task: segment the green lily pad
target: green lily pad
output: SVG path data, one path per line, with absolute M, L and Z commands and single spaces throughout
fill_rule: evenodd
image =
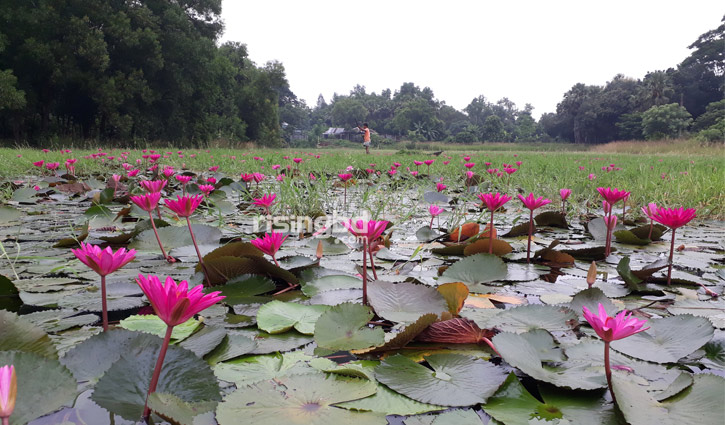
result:
M 225 381 L 232 382 L 239 387 L 245 386 L 272 379 L 276 379 L 287 376 L 312 373 L 316 373 L 316 369 L 314 369 L 306 362 L 313 358 L 300 351 L 295 351 L 282 354 L 274 354 L 251 356 L 222 363 L 216 365 L 214 369 L 215 375 L 220 379 Z
M 549 331 L 562 331 L 569 330 L 578 324 L 578 317 L 576 313 L 568 308 L 558 306 L 536 305 L 524 305 L 506 310 L 496 315 L 485 323 L 479 323 L 479 326 L 487 328 L 496 328 L 502 331 L 507 332 L 523 333 L 535 329 L 545 329 Z M 476 320 L 475 316 L 470 318 Z
M 446 270 L 438 280 L 439 284 L 451 282 L 462 282 L 468 285 L 472 285 L 500 280 L 504 279 L 507 275 L 507 266 L 499 257 L 489 254 L 476 254 L 460 260 L 455 263 Z
M 166 251 L 176 248 L 193 244 L 189 231 L 188 226 L 170 226 L 157 229 L 159 237 Z M 202 224 L 192 224 L 192 228 L 196 241 L 197 245 L 207 245 L 218 244 L 222 234 L 218 228 Z M 153 230 L 146 230 L 136 235 L 128 248 L 143 251 L 157 251 L 159 247 Z
M 725 404 L 722 399 L 722 390 L 725 386 L 725 380 L 721 377 L 710 374 L 698 374 L 693 376 L 693 384 L 688 388 L 667 400 L 660 402 L 646 392 L 646 388 L 633 381 L 625 373 L 614 370 L 612 376 L 613 389 L 617 399 L 618 405 L 628 423 L 635 425 L 670 425 L 693 424 L 720 424 L 725 416 Z
M 502 369 L 484 360 L 458 354 L 433 354 L 425 357 L 432 370 L 411 360 L 404 356 L 397 354 L 386 359 L 374 370 L 377 380 L 392 389 L 408 397 L 420 402 L 448 406 L 467 406 L 485 402 L 487 398 L 493 394 L 507 377 Z
M 162 319 L 155 315 L 133 315 L 120 322 L 120 326 L 125 329 L 132 331 L 138 331 L 151 334 L 163 338 L 167 330 L 167 324 Z M 174 327 L 172 333 L 172 339 L 178 341 L 184 340 L 192 334 L 201 324 L 198 320 L 191 318 L 185 322 Z
M 319 243 L 322 243 L 323 252 L 323 256 L 332 256 L 348 254 L 351 251 L 349 247 L 339 239 L 331 236 L 326 238 L 313 238 L 308 240 L 307 244 L 307 248 L 303 248 L 300 252 L 307 254 L 315 254 Z
M 642 246 L 650 244 L 652 241 L 649 239 L 644 239 L 640 238 L 631 231 L 626 229 L 624 230 L 619 230 L 613 233 L 617 242 L 620 243 L 634 245 L 638 245 Z
M 303 334 L 311 335 L 314 334 L 315 324 L 319 317 L 331 307 L 324 305 L 305 305 L 293 303 L 288 303 L 275 300 L 260 307 L 257 316 L 257 322 L 258 328 L 271 334 L 276 334 L 285 332 L 293 328 Z
M 7 206 L 0 206 L 0 225 L 4 225 L 10 223 L 19 221 L 25 214 L 21 211 L 17 209 Z
M 315 325 L 314 339 L 319 347 L 336 350 L 344 350 L 363 349 L 380 345 L 384 343 L 384 331 L 380 328 L 370 329 L 367 325 L 374 315 L 369 307 L 350 303 L 344 303 L 332 307 L 320 316 Z
M 495 336 L 492 342 L 505 361 L 533 378 L 550 383 L 559 387 L 564 387 L 574 389 L 584 389 L 589 390 L 602 388 L 606 387 L 606 381 L 600 372 L 592 369 L 589 364 L 547 365 L 543 357 L 548 357 L 546 353 L 541 352 L 523 335 L 505 332 Z
M 243 335 L 227 334 L 218 345 L 211 350 L 206 357 L 207 362 L 212 365 L 228 360 L 230 360 L 251 352 L 257 348 L 256 342 L 252 339 Z
M 376 385 L 369 380 L 334 376 L 326 376 L 319 373 L 285 377 L 277 381 L 264 381 L 251 386 L 243 387 L 226 396 L 223 402 L 218 405 L 216 418 L 220 425 L 237 425 L 242 417 L 246 421 L 259 425 L 298 424 L 335 425 L 347 423 L 365 425 L 385 425 L 387 421 L 384 414 L 369 412 L 356 412 L 335 407 L 335 404 L 367 397 L 376 392 Z
M 80 314 L 76 311 L 72 310 L 46 310 L 24 315 L 23 318 L 32 322 L 47 332 L 53 333 L 63 331 L 75 327 L 89 325 L 99 321 L 99 316 L 92 314 Z
M 374 377 L 374 369 L 381 362 L 375 361 L 362 361 L 352 362 L 340 365 L 323 358 L 316 358 L 311 365 L 325 372 L 354 377 L 369 379 L 377 385 L 376 393 L 368 397 L 357 400 L 337 404 L 336 406 L 354 410 L 378 412 L 388 415 L 412 415 L 445 409 L 448 407 L 419 402 L 396 392 L 383 385 L 377 384 Z M 316 359 L 320 365 L 325 361 L 330 362 L 326 365 L 322 366 L 314 365 Z
M 207 293 L 215 291 L 220 291 L 222 296 L 227 297 L 222 301 L 228 305 L 246 304 L 265 301 L 269 298 L 259 297 L 257 296 L 272 291 L 277 287 L 271 280 L 263 276 L 245 274 L 229 280 L 225 285 L 205 289 Z
M 650 329 L 633 335 L 623 339 L 612 342 L 611 347 L 618 351 L 633 357 L 658 363 L 674 363 L 697 350 L 711 340 L 714 334 L 714 329 L 708 319 L 687 314 L 677 315 L 677 316 L 649 319 L 646 324 Z
M 599 304 L 602 304 L 609 315 L 613 316 L 617 311 L 617 310 L 611 300 L 606 296 L 602 290 L 596 287 L 592 287 L 579 292 L 572 299 L 569 304 L 570 309 L 578 314 L 583 318 L 583 307 L 586 307 L 593 312 L 597 311 Z
M 323 292 L 340 289 L 357 289 L 362 288 L 362 280 L 356 276 L 345 274 L 337 274 L 331 271 L 324 271 L 325 269 L 318 270 L 308 270 L 302 273 L 301 285 L 303 293 L 308 297 L 312 297 Z
M 77 384 L 71 373 L 55 358 L 50 358 L 33 352 L 5 351 L 0 350 L 0 365 L 14 365 L 17 378 L 17 395 L 15 408 L 10 418 L 10 425 L 16 425 L 25 424 L 30 421 L 44 415 L 52 412 L 65 405 L 72 403 L 77 394 Z M 0 337 L 0 342 L 4 339 Z
M 223 341 L 227 334 L 226 329 L 210 326 L 205 326 L 200 331 L 196 332 L 189 337 L 183 340 L 179 345 L 184 348 L 195 353 L 199 357 L 203 357 L 215 349 Z
M 194 418 L 199 415 L 213 410 L 217 405 L 217 401 L 195 402 L 187 402 L 172 394 L 168 394 L 156 392 L 149 396 L 148 401 L 148 406 L 154 413 L 167 420 L 175 424 L 182 425 L 194 425 Z
M 539 392 L 543 402 L 531 395 L 519 381 L 514 373 L 510 373 L 505 382 L 494 396 L 489 398 L 483 410 L 497 420 L 508 425 L 522 425 L 556 423 L 614 425 L 619 423 L 611 406 L 602 397 L 603 391 L 569 391 L 554 387 L 546 386 L 540 386 Z
M 48 335 L 44 330 L 22 317 L 10 312 L 4 310 L 0 310 L 0 351 L 17 351 L 37 354 L 45 357 L 54 358 L 58 357 L 57 351 Z
M 438 316 L 444 312 L 448 311 L 448 305 L 444 297 L 433 287 L 405 282 L 395 283 L 384 281 L 375 281 L 368 284 L 368 291 L 369 303 L 378 315 L 394 322 L 413 322 L 423 315 L 432 313 Z
M 423 226 L 416 231 L 416 237 L 418 241 L 424 242 L 428 242 L 434 240 L 443 235 L 443 234 L 435 230 L 428 226 Z
M 406 425 L 482 425 L 483 423 L 481 419 L 475 411 L 470 409 L 454 409 L 438 414 L 420 415 L 407 418 L 404 423 Z
M 92 398 L 98 405 L 128 420 L 138 420 L 141 416 L 152 374 L 161 348 L 162 340 L 151 336 L 140 349 L 123 352 L 100 379 L 95 387 Z M 172 344 L 167 351 L 157 388 L 157 392 L 172 394 L 188 403 L 205 402 L 215 402 L 221 399 L 218 381 L 207 364 L 193 353 L 178 346 Z

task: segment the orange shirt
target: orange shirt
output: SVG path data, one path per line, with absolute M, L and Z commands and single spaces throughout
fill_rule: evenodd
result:
M 368 128 L 363 129 L 364 132 L 363 139 L 364 142 L 369 142 L 371 141 L 370 136 L 370 129 Z

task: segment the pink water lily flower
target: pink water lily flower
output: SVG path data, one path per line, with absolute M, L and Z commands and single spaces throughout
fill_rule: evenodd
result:
M 363 261 L 363 295 L 362 299 L 363 305 L 367 305 L 367 257 L 370 253 L 371 266 L 373 270 L 374 278 L 376 275 L 372 252 L 369 252 L 371 246 L 384 232 L 390 222 L 382 220 L 378 221 L 372 220 L 367 221 L 361 220 L 353 222 L 350 218 L 347 222 L 342 222 L 342 225 L 362 243 Z
M 674 208 L 670 209 L 662 207 L 658 207 L 651 217 L 651 219 L 670 228 L 672 232 L 671 245 L 669 258 L 668 277 L 667 284 L 671 284 L 671 276 L 675 237 L 676 228 L 677 229 L 685 225 L 696 217 L 696 210 L 691 208 Z M 705 288 L 708 293 L 712 295 L 713 293 Z
M 429 166 L 431 165 L 436 161 L 434 160 L 431 159 L 423 161 L 425 165 Z
M 353 177 L 353 175 L 348 173 L 339 173 L 338 176 L 343 182 L 347 182 L 349 180 Z
M 275 264 L 279 267 L 279 264 L 276 259 L 276 254 L 288 236 L 284 236 L 280 233 L 273 232 L 267 233 L 261 238 L 257 238 L 251 241 L 253 245 L 266 254 L 271 256 Z
M 148 193 L 156 193 L 161 191 L 167 184 L 167 180 L 146 180 L 139 182 L 140 186 Z
M 562 200 L 562 201 L 566 201 L 572 192 L 571 189 L 560 189 L 560 196 Z
M 192 179 L 192 177 L 187 175 L 176 175 L 175 178 L 176 180 L 184 185 L 188 184 Z
M 120 248 L 114 253 L 110 247 L 103 249 L 97 246 L 81 242 L 81 249 L 70 249 L 76 257 L 87 266 L 101 276 L 105 276 L 117 270 L 135 259 L 136 250 L 132 249 L 127 251 L 125 248 Z
M 13 365 L 5 365 L 0 368 L 0 419 L 2 419 L 2 424 L 5 425 L 10 424 L 8 419 L 13 412 L 15 407 L 17 395 L 17 376 Z
M 164 202 L 166 206 L 180 217 L 190 217 L 197 208 L 203 202 L 204 198 L 202 195 L 190 196 L 177 196 L 177 200 L 165 199 Z
M 201 284 L 189 290 L 187 281 L 182 281 L 178 284 L 170 277 L 166 278 L 165 283 L 161 283 L 158 277 L 150 275 L 146 277 L 140 274 L 136 281 L 148 299 L 157 316 L 167 324 L 166 332 L 150 383 L 146 398 L 156 390 L 164 360 L 171 338 L 173 327 L 185 322 L 198 313 L 224 299 L 226 296 L 221 296 L 219 290 L 205 295 Z M 145 404 L 143 412 L 144 421 L 150 416 L 150 410 Z
M 216 188 L 212 185 L 210 184 L 206 184 L 204 185 L 200 185 L 198 186 L 199 188 L 205 196 L 207 196 Z
M 490 193 L 484 194 L 478 194 L 478 197 L 482 202 L 488 209 L 489 211 L 494 212 L 510 200 L 513 198 L 505 194 L 501 194 L 497 192 L 494 194 Z
M 473 168 L 475 165 L 475 163 L 465 163 L 464 166 L 465 167 L 469 169 Z
M 545 199 L 542 197 L 535 198 L 532 192 L 526 198 L 521 195 L 517 195 L 526 208 L 530 209 L 529 228 L 529 235 L 527 245 L 527 263 L 530 263 L 530 251 L 531 241 L 533 233 L 534 228 L 533 211 L 551 202 L 549 199 Z
M 225 298 L 218 291 L 207 294 L 203 294 L 203 286 L 199 285 L 189 290 L 187 281 L 182 281 L 177 284 L 171 277 L 167 277 L 163 285 L 157 276 L 150 275 L 146 278 L 140 273 L 136 281 L 150 302 L 157 316 L 163 320 L 169 326 L 174 326 L 184 323 L 196 314 Z
M 131 196 L 130 199 L 133 202 L 143 210 L 148 212 L 152 212 L 156 207 L 162 195 L 158 192 L 152 192 L 143 195 L 135 196 Z
M 74 255 L 83 263 L 98 274 L 101 278 L 102 318 L 102 322 L 104 331 L 108 331 L 107 297 L 106 299 L 106 276 L 134 260 L 136 251 L 132 249 L 128 251 L 124 248 L 120 248 L 114 253 L 110 247 L 103 249 L 99 247 L 81 242 L 81 249 L 71 249 Z
M 270 212 L 270 208 L 274 203 L 277 194 L 266 194 L 259 198 L 255 198 L 252 203 L 257 206 L 263 207 L 268 215 Z
M 605 374 L 611 395 L 614 402 L 616 403 L 616 398 L 612 388 L 610 358 L 609 360 L 610 342 L 625 338 L 640 332 L 646 331 L 649 327 L 643 328 L 646 320 L 632 317 L 632 313 L 628 313 L 624 311 L 619 312 L 615 317 L 610 317 L 607 313 L 603 305 L 599 302 L 598 307 L 598 315 L 593 314 L 585 305 L 582 309 L 585 318 L 597 334 L 604 342 L 604 358 Z
M 600 187 L 596 189 L 602 197 L 611 205 L 613 206 L 619 201 L 624 199 L 628 197 L 631 193 L 626 191 L 615 188 L 607 187 L 608 188 Z
M 437 192 L 441 192 L 446 189 L 447 186 L 444 184 L 440 183 L 436 183 L 436 188 Z
M 603 305 L 599 302 L 598 309 L 598 314 L 596 315 L 589 310 L 585 305 L 583 308 L 583 315 L 595 331 L 599 337 L 606 342 L 610 342 L 628 337 L 632 335 L 649 329 L 649 327 L 642 328 L 647 321 L 643 319 L 639 319 L 632 317 L 632 312 L 628 313 L 624 310 L 620 312 L 614 317 L 610 317 L 607 313 Z

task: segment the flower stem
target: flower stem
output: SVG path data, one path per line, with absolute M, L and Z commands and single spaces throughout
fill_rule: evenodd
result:
M 648 239 L 651 240 L 652 236 L 653 226 L 653 221 L 651 218 L 650 222 L 650 226 L 648 235 Z
M 156 389 L 160 375 L 163 363 L 170 341 L 172 333 L 173 327 L 168 325 L 166 332 L 157 361 L 147 395 L 143 413 L 143 420 L 147 423 L 150 415 L 150 410 L 147 405 L 149 396 L 156 391 Z
M 104 332 L 108 331 L 108 315 L 107 308 L 106 285 L 106 276 L 101 274 L 102 308 L 102 316 L 103 330 Z
M 611 377 L 610 356 L 609 358 L 610 348 L 610 343 L 606 341 L 604 343 L 605 346 L 604 357 L 605 374 L 607 382 L 613 402 L 616 404 L 616 398 L 613 389 Z
M 529 230 L 529 234 L 527 246 L 527 264 L 530 264 L 530 251 L 531 241 L 533 233 L 533 210 L 530 210 Z
M 9 416 L 7 417 L 3 417 L 2 420 L 2 425 L 9 425 Z
M 367 240 L 366 236 L 363 240 L 363 271 L 362 275 L 363 279 L 363 300 L 362 298 L 363 305 L 368 306 L 367 299 Z
M 371 269 L 372 269 L 374 279 L 377 280 L 377 275 L 376 270 L 373 259 L 374 259 L 374 256 L 372 252 L 369 252 L 368 254 L 369 256 Z
M 191 238 L 197 254 L 199 261 L 201 267 L 205 277 L 206 282 L 208 287 L 212 286 L 209 278 L 209 274 L 205 266 L 197 244 L 193 232 L 189 217 L 186 217 L 186 219 Z
M 162 245 L 162 243 L 158 234 L 157 228 L 156 228 L 153 216 L 151 211 L 149 211 L 149 216 L 151 224 L 152 227 L 156 238 L 160 248 L 162 254 L 164 258 L 168 261 L 168 257 Z
M 676 229 L 672 228 L 671 250 L 670 248 L 669 263 L 668 270 L 667 285 L 670 285 L 671 281 L 671 275 L 673 264 L 673 257 L 675 238 L 675 233 Z
M 608 219 L 605 224 L 606 224 L 606 231 L 605 254 L 605 258 L 609 256 L 611 252 L 611 230 L 609 224 L 607 224 L 611 222 L 611 217 L 612 213 L 611 210 L 612 206 L 610 206 L 610 211 L 608 215 Z
M 493 244 L 492 246 L 493 234 L 493 225 L 494 211 L 491 211 L 491 216 L 489 234 L 489 254 L 492 254 Z

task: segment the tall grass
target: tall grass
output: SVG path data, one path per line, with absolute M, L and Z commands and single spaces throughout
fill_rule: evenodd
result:
M 650 202 L 668 206 L 681 206 L 697 208 L 699 218 L 725 219 L 725 181 L 723 149 L 717 146 L 703 146 L 690 142 L 619 142 L 599 146 L 588 152 L 527 150 L 521 145 L 504 145 L 514 150 L 453 151 L 445 150 L 441 156 L 431 156 L 432 147 L 417 151 L 374 150 L 372 155 L 365 155 L 362 148 L 353 150 L 237 149 L 182 150 L 184 157 L 180 158 L 176 149 L 164 149 L 160 152 L 173 152 L 162 164 L 207 173 L 210 166 L 218 164 L 220 172 L 238 181 L 240 172 L 262 172 L 268 175 L 278 174 L 270 168 L 274 164 L 295 167 L 291 158 L 299 157 L 304 159 L 299 168 L 301 178 L 308 178 L 310 171 L 321 177 L 315 186 L 286 186 L 278 188 L 290 195 L 291 209 L 299 212 L 330 208 L 337 198 L 327 193 L 340 172 L 349 166 L 363 172 L 373 162 L 382 175 L 360 180 L 348 193 L 351 208 L 358 209 L 364 207 L 377 211 L 397 210 L 402 214 L 415 206 L 404 193 L 420 193 L 435 189 L 435 182 L 441 180 L 452 190 L 462 190 L 465 170 L 463 156 L 469 153 L 476 165 L 472 170 L 484 179 L 479 191 L 499 191 L 511 194 L 532 192 L 538 196 L 545 196 L 558 202 L 558 189 L 572 188 L 572 205 L 581 209 L 602 207 L 595 187 L 610 186 L 632 191 L 629 207 L 638 207 Z M 8 180 L 38 181 L 39 170 L 31 164 L 41 159 L 63 163 L 66 158 L 80 158 L 99 151 L 77 151 L 67 154 L 26 149 L 0 149 L 0 176 Z M 85 178 L 93 174 L 124 174 L 119 161 L 102 162 L 98 159 L 80 159 L 76 164 L 77 173 Z M 489 176 L 485 162 L 491 162 L 490 168 L 502 169 L 502 163 L 513 164 L 518 170 L 509 177 Z M 436 159 L 428 177 L 426 165 L 418 167 L 421 175 L 414 179 L 406 169 L 416 170 L 412 160 Z M 386 173 L 395 161 L 402 164 L 392 181 Z M 129 151 L 127 162 L 134 164 L 142 151 Z M 622 170 L 606 172 L 601 169 L 611 164 Z M 649 150 L 646 154 L 625 152 L 636 148 Z M 124 150 L 108 150 L 109 155 L 118 156 Z M 253 156 L 263 157 L 264 161 L 253 160 Z M 521 167 L 515 165 L 515 161 L 522 161 Z M 595 175 L 594 181 L 587 178 L 591 174 Z

